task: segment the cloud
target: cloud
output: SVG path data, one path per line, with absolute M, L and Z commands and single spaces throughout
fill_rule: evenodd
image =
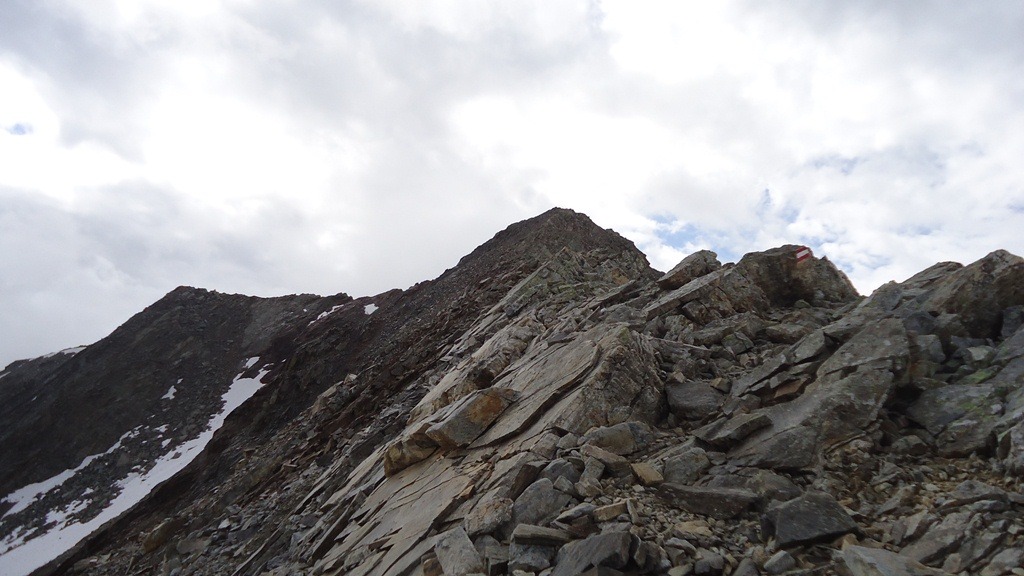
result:
M 26 338 L 2 338 L 0 363 L 97 339 L 178 283 L 259 295 L 301 292 L 371 294 L 435 276 L 507 224 L 558 205 L 577 209 L 634 240 L 662 270 L 698 248 L 713 248 L 726 260 L 782 243 L 806 243 L 844 268 L 863 292 L 941 260 L 971 261 L 998 247 L 1023 253 L 1024 197 L 1024 69 L 1024 17 L 1014 2 L 942 3 L 929 10 L 885 2 L 723 2 L 712 5 L 607 1 L 505 2 L 264 2 L 14 1 L 0 23 L 0 251 L 2 324 Z

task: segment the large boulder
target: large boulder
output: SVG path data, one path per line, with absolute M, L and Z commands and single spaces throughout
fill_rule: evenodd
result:
M 584 572 L 587 568 L 596 567 L 623 568 L 629 562 L 632 543 L 632 536 L 626 532 L 612 532 L 593 536 L 567 544 L 560 549 L 558 553 L 555 566 L 550 576 L 576 576 Z
M 980 338 L 999 338 L 1001 330 L 1004 309 L 1024 304 L 1024 259 L 1003 250 L 997 250 L 979 260 L 944 277 L 920 305 L 922 309 L 932 312 L 942 312 L 958 314 L 961 322 L 971 335 Z
M 765 533 L 774 537 L 778 547 L 787 548 L 831 540 L 848 533 L 855 532 L 858 528 L 856 523 L 836 500 L 831 495 L 821 492 L 809 492 L 797 498 L 771 506 L 762 518 L 762 526 Z
M 745 255 L 736 266 L 736 270 L 748 278 L 763 291 L 772 305 L 778 307 L 790 307 L 800 300 L 817 305 L 829 303 L 843 303 L 852 301 L 858 297 L 858 293 L 844 273 L 837 268 L 826 258 L 819 259 L 813 257 L 798 262 L 797 253 L 805 247 L 793 245 L 786 245 L 777 248 Z
M 656 281 L 662 289 L 671 290 L 681 287 L 695 279 L 720 269 L 722 265 L 718 260 L 715 252 L 708 250 L 701 250 L 686 257 L 678 264 Z

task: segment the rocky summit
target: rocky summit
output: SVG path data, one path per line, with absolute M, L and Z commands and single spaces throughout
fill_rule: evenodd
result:
M 1024 259 L 999 250 L 969 265 L 943 262 L 863 298 L 830 260 L 803 256 L 801 246 L 781 246 L 723 264 L 711 250 L 692 253 L 666 274 L 655 272 L 632 243 L 569 210 L 557 209 L 507 228 L 436 279 L 368 298 L 301 296 L 260 299 L 181 287 L 91 347 L 9 365 L 0 378 L 0 533 L 0 574 L 185 575 L 713 575 L 838 574 L 862 576 L 1024 575 Z

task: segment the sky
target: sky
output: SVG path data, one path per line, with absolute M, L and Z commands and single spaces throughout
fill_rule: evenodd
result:
M 1024 255 L 1024 6 L 1018 1 L 853 2 L 822 0 L 688 2 L 519 0 L 310 0 L 6 0 L 0 20 L 0 364 L 96 341 L 179 284 L 263 296 L 297 293 L 371 295 L 437 276 L 502 228 L 556 206 L 572 208 L 631 239 L 661 271 L 698 249 L 715 249 L 723 261 L 786 243 L 805 244 L 843 269 L 863 294 L 940 261 L 971 262 L 1000 247 Z

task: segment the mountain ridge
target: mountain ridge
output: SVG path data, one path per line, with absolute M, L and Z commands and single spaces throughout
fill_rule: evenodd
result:
M 245 381 L 255 383 L 251 397 L 228 415 L 193 462 L 123 515 L 34 573 L 356 574 L 579 573 L 592 567 L 634 574 L 758 574 L 790 560 L 815 574 L 841 569 L 857 574 L 880 574 L 862 566 L 994 574 L 1024 550 L 1020 481 L 1011 475 L 1024 469 L 1024 292 L 1024 260 L 999 250 L 967 266 L 936 265 L 903 282 L 887 284 L 865 299 L 827 258 L 797 258 L 797 245 L 748 254 L 724 266 L 710 250 L 694 253 L 665 275 L 654 271 L 632 243 L 570 210 L 556 209 L 504 229 L 435 279 L 366 298 L 289 296 L 271 306 L 261 299 L 233 302 L 250 324 L 229 313 L 218 326 L 182 330 L 180 340 L 208 333 L 233 342 L 236 352 L 209 357 L 206 410 L 210 414 L 220 391 Z M 84 500 L 82 485 L 61 500 L 48 492 L 24 510 L 0 520 L 0 542 L 14 542 L 27 529 L 46 530 L 48 514 Z M 153 312 L 195 300 L 220 300 L 216 294 L 182 288 Z M 173 402 L 177 373 L 150 387 Z M 806 517 L 828 518 L 828 527 L 805 526 Z M 917 476 L 930 481 L 937 491 L 915 489 Z

